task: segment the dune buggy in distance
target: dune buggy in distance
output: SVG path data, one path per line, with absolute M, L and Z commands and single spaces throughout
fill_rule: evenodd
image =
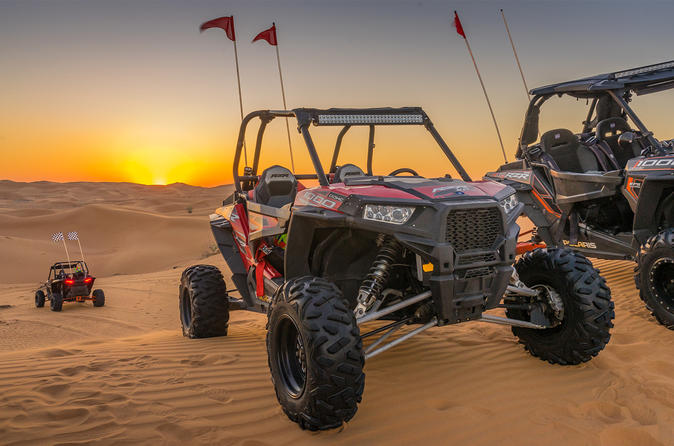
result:
M 50 269 L 47 281 L 42 284 L 35 293 L 35 306 L 39 308 L 44 307 L 46 299 L 50 302 L 50 307 L 52 311 L 61 311 L 63 302 L 79 302 L 92 301 L 94 307 L 102 307 L 105 303 L 105 296 L 103 290 L 97 289 L 91 292 L 95 278 L 89 274 L 88 265 L 83 261 L 77 260 L 69 262 L 58 262 L 52 265 Z
M 195 265 L 182 272 L 179 299 L 183 335 L 195 338 L 226 335 L 230 309 L 266 312 L 268 316 L 266 345 L 270 370 L 278 401 L 289 418 L 308 430 L 335 428 L 354 416 L 364 388 L 364 361 L 432 327 L 475 321 L 511 325 L 514 333 L 533 355 L 557 364 L 579 364 L 598 354 L 608 342 L 614 314 L 609 288 L 584 256 L 565 249 L 540 250 L 526 254 L 513 268 L 519 226 L 514 222 L 522 210 L 513 189 L 492 181 L 472 181 L 421 107 L 362 109 L 296 109 L 289 111 L 256 111 L 243 118 L 234 160 L 235 196 L 210 216 L 213 234 L 228 265 L 240 298 L 229 297 L 221 272 L 214 266 Z M 461 178 L 425 178 L 406 166 L 384 175 L 373 173 L 375 127 L 392 125 L 425 127 Z M 277 117 L 296 119 L 316 172 L 298 175 L 277 164 L 258 173 L 262 139 L 267 124 Z M 355 125 L 369 128 L 366 170 L 349 163 L 338 163 L 343 138 Z M 309 130 L 310 126 L 341 126 L 327 174 L 323 168 Z M 256 117 L 260 122 L 252 166 L 239 170 L 243 143 L 248 123 Z M 505 309 L 506 317 L 485 313 L 494 308 Z M 302 180 L 318 181 L 316 187 L 304 187 Z M 380 336 L 364 348 L 361 340 Z M 398 331 L 407 324 L 415 327 L 407 331 Z M 410 149 L 410 157 L 420 157 Z
M 626 259 L 636 261 L 635 279 L 641 298 L 658 321 L 669 328 L 674 330 L 674 153 L 672 141 L 659 141 L 640 119 L 630 104 L 634 94 L 638 96 L 660 92 L 674 88 L 674 61 L 595 76 L 534 89 L 526 115 L 516 155 L 517 161 L 501 166 L 497 172 L 488 173 L 486 177 L 514 187 L 525 206 L 525 213 L 536 227 L 533 243 L 543 242 L 550 246 L 565 246 L 593 257 L 608 259 Z M 538 140 L 541 105 L 557 96 L 567 96 L 588 101 L 588 111 L 579 134 L 562 128 L 547 131 Z

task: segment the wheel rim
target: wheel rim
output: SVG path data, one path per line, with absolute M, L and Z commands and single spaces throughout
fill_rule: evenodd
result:
M 306 352 L 304 342 L 294 322 L 288 317 L 284 317 L 277 326 L 277 338 L 276 361 L 279 368 L 282 384 L 290 396 L 296 399 L 300 397 L 304 390 L 306 382 L 306 373 L 307 369 Z
M 555 334 L 564 327 L 566 319 L 564 301 L 557 289 L 557 287 L 550 284 L 537 281 L 534 285 L 527 285 L 532 289 L 538 292 L 538 296 L 526 298 L 526 303 L 541 306 L 538 310 L 543 312 L 542 316 L 545 318 L 546 322 L 550 324 L 548 328 L 540 330 L 536 329 L 533 331 L 539 336 L 546 336 Z M 534 321 L 533 312 L 537 309 L 523 310 L 523 318 L 530 322 Z
M 191 322 L 191 302 L 189 294 L 186 289 L 183 293 L 181 300 L 180 305 L 181 320 L 183 325 L 186 329 L 189 329 Z
M 670 311 L 674 305 L 674 259 L 668 258 L 660 258 L 652 265 L 649 276 L 650 285 L 656 298 Z
M 545 300 L 546 305 L 550 313 L 550 316 L 553 316 L 555 320 L 561 323 L 564 318 L 564 305 L 559 293 L 553 287 L 546 285 L 540 284 L 542 285 L 536 285 L 531 288 L 540 292 Z

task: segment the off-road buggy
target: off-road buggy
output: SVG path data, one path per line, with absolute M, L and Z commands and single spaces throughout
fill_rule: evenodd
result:
M 432 327 L 475 321 L 509 325 L 531 354 L 556 364 L 579 364 L 598 354 L 609 340 L 614 315 L 610 292 L 603 279 L 585 257 L 570 250 L 555 248 L 528 253 L 513 267 L 519 226 L 514 222 L 523 210 L 512 188 L 490 181 L 472 181 L 421 108 L 337 109 L 301 109 L 289 111 L 256 111 L 243 118 L 233 164 L 235 194 L 210 216 L 212 232 L 228 265 L 240 298 L 229 297 L 221 272 L 215 266 L 197 265 L 184 270 L 178 295 L 183 335 L 194 338 L 227 335 L 229 311 L 242 309 L 268 313 L 266 341 L 270 371 L 278 400 L 288 417 L 307 430 L 335 428 L 354 416 L 364 388 L 364 361 Z M 462 179 L 422 177 L 406 166 L 382 176 L 373 172 L 375 127 L 391 125 L 424 126 Z M 277 117 L 296 118 L 316 173 L 296 174 L 276 164 L 258 173 L 262 138 L 267 124 Z M 369 128 L 366 170 L 345 162 L 337 167 L 343 136 L 355 125 Z M 341 126 L 327 174 L 323 168 L 308 128 L 312 126 Z M 252 165 L 239 171 L 243 143 L 247 126 L 255 117 L 261 120 Z M 485 313 L 500 307 L 507 317 Z M 316 187 L 305 187 L 301 182 L 317 182 Z M 381 335 L 365 347 L 362 341 Z
M 530 247 L 542 242 L 550 246 L 566 246 L 595 258 L 635 260 L 637 264 L 635 279 L 642 299 L 658 321 L 669 328 L 674 330 L 674 153 L 672 141 L 660 141 L 649 131 L 630 105 L 633 95 L 641 96 L 674 88 L 674 61 L 541 87 L 531 91 L 532 98 L 527 111 L 516 155 L 517 161 L 501 166 L 497 172 L 487 173 L 486 178 L 500 181 L 516 189 L 519 200 L 525 204 L 525 213 L 536 227 Z M 564 96 L 587 100 L 588 111 L 579 134 L 563 128 L 547 131 L 538 139 L 540 107 L 547 101 Z
M 50 302 L 50 307 L 52 311 L 61 311 L 63 302 L 79 302 L 92 301 L 94 307 L 102 307 L 105 303 L 105 296 L 103 291 L 99 289 L 92 291 L 95 278 L 89 274 L 88 265 L 83 261 L 78 260 L 69 262 L 57 262 L 50 267 L 48 278 L 38 289 L 35 294 L 35 306 L 39 308 L 44 307 L 46 299 Z

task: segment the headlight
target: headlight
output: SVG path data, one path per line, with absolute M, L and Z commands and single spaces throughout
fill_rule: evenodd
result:
M 508 214 L 514 210 L 517 206 L 519 203 L 515 192 L 499 202 L 499 204 L 505 211 Z
M 404 224 L 412 216 L 414 209 L 413 207 L 390 206 L 384 205 L 367 204 L 364 209 L 363 218 L 367 220 L 379 221 L 396 224 Z

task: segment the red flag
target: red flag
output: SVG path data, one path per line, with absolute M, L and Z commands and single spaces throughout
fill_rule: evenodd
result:
M 203 23 L 200 27 L 200 31 L 202 32 L 207 29 L 212 28 L 220 28 L 224 30 L 227 36 L 230 40 L 235 41 L 235 32 L 233 16 L 225 16 L 208 21 Z
M 466 36 L 460 20 L 456 11 L 454 11 L 455 15 L 453 24 L 456 29 L 457 33 L 465 39 L 466 39 Z
M 275 24 L 273 24 L 272 27 L 259 33 L 260 34 L 256 35 L 252 42 L 258 41 L 259 40 L 263 40 L 267 41 L 270 45 L 275 46 L 277 45 L 277 40 Z

